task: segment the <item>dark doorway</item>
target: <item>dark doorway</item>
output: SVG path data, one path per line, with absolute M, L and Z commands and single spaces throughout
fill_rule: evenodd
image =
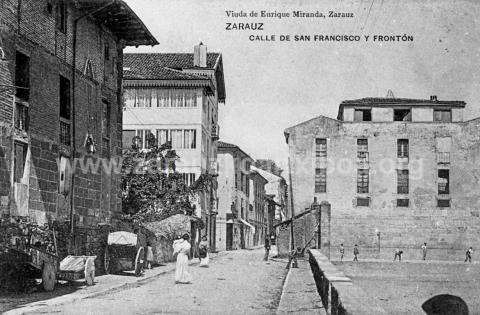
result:
M 226 250 L 232 250 L 233 244 L 233 224 L 231 223 L 227 223 L 226 226 Z

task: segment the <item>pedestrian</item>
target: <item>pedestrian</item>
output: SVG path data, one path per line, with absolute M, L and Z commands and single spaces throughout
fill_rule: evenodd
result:
M 209 259 L 208 250 L 208 246 L 207 237 L 203 235 L 202 240 L 199 245 L 199 253 L 200 263 L 200 267 L 208 267 Z
M 395 262 L 397 258 L 397 256 L 400 262 L 401 260 L 401 256 L 403 253 L 403 251 L 398 249 L 399 248 L 395 249 L 394 254 L 395 254 L 394 259 Z
M 173 242 L 173 253 L 177 255 L 176 263 L 175 278 L 175 283 L 182 283 L 184 284 L 191 283 L 191 276 L 188 270 L 188 261 L 189 263 L 188 255 L 190 251 L 191 247 L 189 240 L 191 236 L 187 233 L 182 236 L 182 238 L 178 239 Z
M 357 244 L 355 244 L 353 251 L 354 257 L 353 261 L 358 261 L 359 250 Z
M 268 261 L 268 259 L 270 248 L 270 237 L 267 235 L 265 238 L 265 242 L 264 246 L 265 250 L 264 261 Z
M 340 254 L 340 258 L 341 262 L 343 262 L 344 254 L 345 251 L 343 243 L 341 244 L 340 245 L 340 251 L 339 249 Z
M 146 253 L 147 268 L 150 269 L 152 269 L 152 267 L 154 259 L 153 250 L 150 242 L 147 242 Z
M 425 260 L 426 260 L 427 248 L 427 243 L 425 243 L 421 246 L 422 250 L 422 259 Z
M 472 262 L 473 248 L 471 247 L 468 248 L 470 249 L 467 249 L 466 253 L 465 262 L 467 262 L 467 261 L 471 263 Z

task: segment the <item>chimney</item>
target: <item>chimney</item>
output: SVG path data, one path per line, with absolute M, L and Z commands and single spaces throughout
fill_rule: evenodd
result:
M 207 65 L 207 47 L 201 42 L 200 41 L 199 45 L 195 45 L 194 48 L 194 66 L 197 67 L 206 67 Z
M 435 95 L 431 95 L 430 97 L 430 101 L 437 101 L 437 96 Z

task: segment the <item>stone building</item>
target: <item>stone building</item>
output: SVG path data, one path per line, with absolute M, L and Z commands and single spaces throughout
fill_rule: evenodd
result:
M 321 235 L 323 249 L 333 248 L 336 252 L 340 243 L 344 244 L 348 254 L 354 244 L 358 244 L 363 256 L 379 256 L 389 258 L 395 248 L 404 249 L 406 259 L 420 258 L 420 245 L 426 242 L 429 249 L 429 257 L 459 259 L 467 246 L 474 246 L 480 241 L 480 118 L 464 121 L 465 102 L 459 101 L 442 101 L 433 96 L 428 99 L 405 99 L 392 97 L 383 98 L 367 98 L 343 101 L 340 105 L 337 119 L 320 116 L 286 129 L 285 133 L 291 164 L 294 213 L 299 213 L 310 207 L 315 197 L 319 202 L 329 202 L 331 210 L 322 212 Z M 295 246 L 302 245 L 314 232 L 311 224 L 297 226 L 294 234 Z
M 246 248 L 248 239 L 253 239 L 255 228 L 252 224 L 248 222 L 250 183 L 249 177 L 251 164 L 255 161 L 236 145 L 219 141 L 218 144 L 218 204 L 217 227 L 216 238 L 217 236 L 217 250 L 232 250 Z
M 135 136 L 142 138 L 142 148 L 147 149 L 146 140 L 149 134 L 155 135 L 161 145 L 169 141 L 180 158 L 176 163 L 176 171 L 183 175 L 185 182 L 189 185 L 193 183 L 203 174 L 217 174 L 217 141 L 219 137 L 219 126 L 218 122 L 219 104 L 225 103 L 225 91 L 222 56 L 220 53 L 207 52 L 207 47 L 201 43 L 194 47 L 193 53 L 125 53 L 124 58 L 124 90 L 125 108 L 123 119 L 123 147 L 130 147 Z M 207 236 L 211 250 L 215 250 L 215 243 L 217 200 L 216 186 L 198 195 L 197 216 L 202 218 L 205 224 L 203 234 Z
M 122 51 L 125 46 L 154 45 L 158 43 L 134 12 L 122 1 L 91 1 L 5 0 L 0 3 L 0 152 L 0 198 L 1 212 L 7 215 L 28 217 L 40 224 L 50 221 L 67 221 L 75 237 L 75 252 L 79 254 L 93 251 L 95 231 L 87 232 L 87 228 L 96 229 L 99 223 L 112 223 L 121 211 L 120 175 L 96 166 L 97 162 L 119 159 L 121 153 L 122 107 L 122 97 L 121 88 L 123 55 Z M 77 165 L 73 172 L 70 165 Z
M 264 244 L 264 239 L 267 234 L 267 227 L 268 217 L 265 215 L 268 214 L 266 204 L 267 203 L 265 191 L 265 186 L 268 182 L 260 173 L 252 169 L 249 174 L 249 209 L 247 213 L 247 221 L 253 225 L 254 227 L 253 239 L 248 242 L 249 246 L 246 247 L 256 246 Z

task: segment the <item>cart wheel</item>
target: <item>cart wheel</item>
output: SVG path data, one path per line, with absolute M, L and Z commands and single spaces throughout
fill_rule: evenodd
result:
M 86 262 L 85 263 L 84 274 L 87 285 L 92 285 L 94 284 L 95 272 L 95 267 L 94 258 L 87 258 Z
M 56 275 L 55 268 L 52 263 L 46 262 L 43 267 L 42 274 L 42 285 L 45 291 L 53 291 L 56 281 Z
M 135 274 L 136 276 L 140 276 L 143 270 L 144 266 L 144 248 L 142 247 L 140 247 L 137 252 L 137 254 L 135 260 Z
M 105 274 L 110 274 L 111 272 L 110 268 L 110 264 L 111 258 L 109 254 L 108 247 L 105 248 L 104 259 L 104 264 Z

